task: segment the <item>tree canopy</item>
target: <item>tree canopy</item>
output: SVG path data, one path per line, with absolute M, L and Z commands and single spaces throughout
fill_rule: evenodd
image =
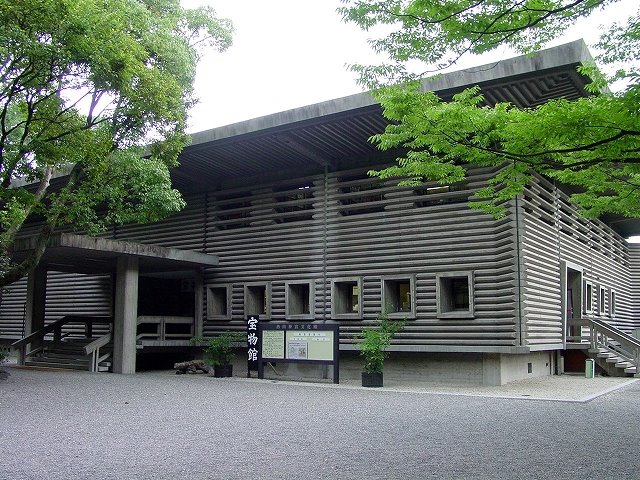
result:
M 365 29 L 382 30 L 385 34 L 371 41 L 372 47 L 390 58 L 387 64 L 371 66 L 353 65 L 362 83 L 373 89 L 392 124 L 382 133 L 371 138 L 382 149 L 404 147 L 409 151 L 392 167 L 371 173 L 384 178 L 401 177 L 406 185 L 433 179 L 445 184 L 463 180 L 467 166 L 505 166 L 486 188 L 479 192 L 473 205 L 496 215 L 501 215 L 503 202 L 521 193 L 534 173 L 542 174 L 577 191 L 572 197 L 586 216 L 596 217 L 606 213 L 640 217 L 640 120 L 638 113 L 640 94 L 640 78 L 637 61 L 640 56 L 640 15 L 630 16 L 625 24 L 616 24 L 602 34 L 596 48 L 601 52 L 596 58 L 597 63 L 581 66 L 580 71 L 594 81 L 587 87 L 594 95 L 576 100 L 556 99 L 535 108 L 519 108 L 510 104 L 486 105 L 480 90 L 474 87 L 461 92 L 450 102 L 444 102 L 432 92 L 420 92 L 417 83 L 422 76 L 452 66 L 465 54 L 481 54 L 506 46 L 523 53 L 536 52 L 578 20 L 620 0 L 441 0 L 382 0 L 378 1 L 344 0 L 345 6 L 340 9 L 344 19 Z M 605 86 L 618 80 L 625 85 L 617 92 L 610 92 Z
M 37 266 L 50 235 L 66 225 L 93 234 L 110 225 L 131 222 L 155 221 L 181 209 L 184 203 L 179 193 L 171 187 L 169 168 L 177 164 L 177 156 L 188 140 L 185 131 L 187 111 L 195 100 L 192 88 L 199 52 L 204 48 L 226 49 L 230 45 L 232 28 L 228 20 L 218 18 L 211 8 L 183 9 L 178 0 L 0 0 L 0 190 L 0 286 L 10 284 Z M 30 257 L 18 264 L 11 257 L 12 246 L 28 218 L 37 220 L 40 226 L 37 247 Z

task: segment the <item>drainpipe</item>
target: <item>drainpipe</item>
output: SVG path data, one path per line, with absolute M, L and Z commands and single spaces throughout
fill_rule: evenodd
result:
M 522 275 L 521 266 L 522 266 L 520 229 L 521 225 L 519 196 L 516 196 L 515 200 L 516 224 L 516 255 L 517 287 L 517 294 L 516 323 L 518 331 L 518 343 L 520 347 L 524 346 L 523 330 L 522 319 L 523 321 L 522 308 Z
M 328 240 L 328 228 L 327 224 L 328 216 L 328 202 L 327 198 L 328 192 L 328 165 L 324 165 L 323 190 L 323 266 L 323 322 L 327 322 L 327 302 L 328 298 L 327 291 L 327 262 Z

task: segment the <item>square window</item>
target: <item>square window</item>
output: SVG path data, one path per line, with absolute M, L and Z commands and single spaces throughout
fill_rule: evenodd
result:
M 285 287 L 285 298 L 286 308 L 285 314 L 287 318 L 292 320 L 313 319 L 314 293 L 312 286 L 312 282 L 286 282 Z
M 246 284 L 244 288 L 244 314 L 245 318 L 252 315 L 258 315 L 261 320 L 268 320 L 271 316 L 271 291 L 270 284 L 266 283 L 258 283 L 256 284 Z
M 585 296 L 584 307 L 585 313 L 592 313 L 593 311 L 593 284 L 589 282 L 585 282 Z
M 436 293 L 437 313 L 439 318 L 473 318 L 474 314 L 473 291 L 473 272 L 452 272 L 450 273 L 442 273 L 436 275 Z
M 615 316 L 616 312 L 616 292 L 612 290 L 611 289 L 610 298 L 610 316 Z
M 405 277 L 388 277 L 382 279 L 382 307 L 390 318 L 396 318 L 415 317 L 415 280 L 413 276 Z
M 333 318 L 342 319 L 362 319 L 362 281 L 357 277 L 352 279 L 337 279 L 332 281 L 331 304 Z
M 599 306 L 598 304 L 599 312 L 597 312 L 601 315 L 605 315 L 605 307 L 606 291 L 604 287 L 600 285 L 599 292 Z
M 222 286 L 207 286 L 207 318 L 214 320 L 231 320 L 231 285 L 226 285 Z

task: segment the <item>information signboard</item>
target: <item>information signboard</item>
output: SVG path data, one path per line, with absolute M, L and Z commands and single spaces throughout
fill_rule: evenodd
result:
M 262 332 L 263 341 L 262 344 L 262 357 L 277 359 L 284 359 L 285 343 L 285 331 L 279 330 L 266 330 Z
M 339 383 L 339 327 L 337 323 L 270 323 L 259 324 L 259 336 L 261 340 L 261 347 L 259 351 L 258 366 L 258 377 L 263 378 L 263 365 L 267 362 L 278 362 L 283 363 L 292 362 L 333 365 L 334 383 Z

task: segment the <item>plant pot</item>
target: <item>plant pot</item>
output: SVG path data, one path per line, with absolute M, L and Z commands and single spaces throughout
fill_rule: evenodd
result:
M 232 367 L 231 363 L 226 365 L 218 365 L 214 367 L 214 377 L 218 378 L 231 377 L 232 377 Z
M 372 373 L 362 372 L 362 387 L 383 387 L 383 372 L 378 372 Z

